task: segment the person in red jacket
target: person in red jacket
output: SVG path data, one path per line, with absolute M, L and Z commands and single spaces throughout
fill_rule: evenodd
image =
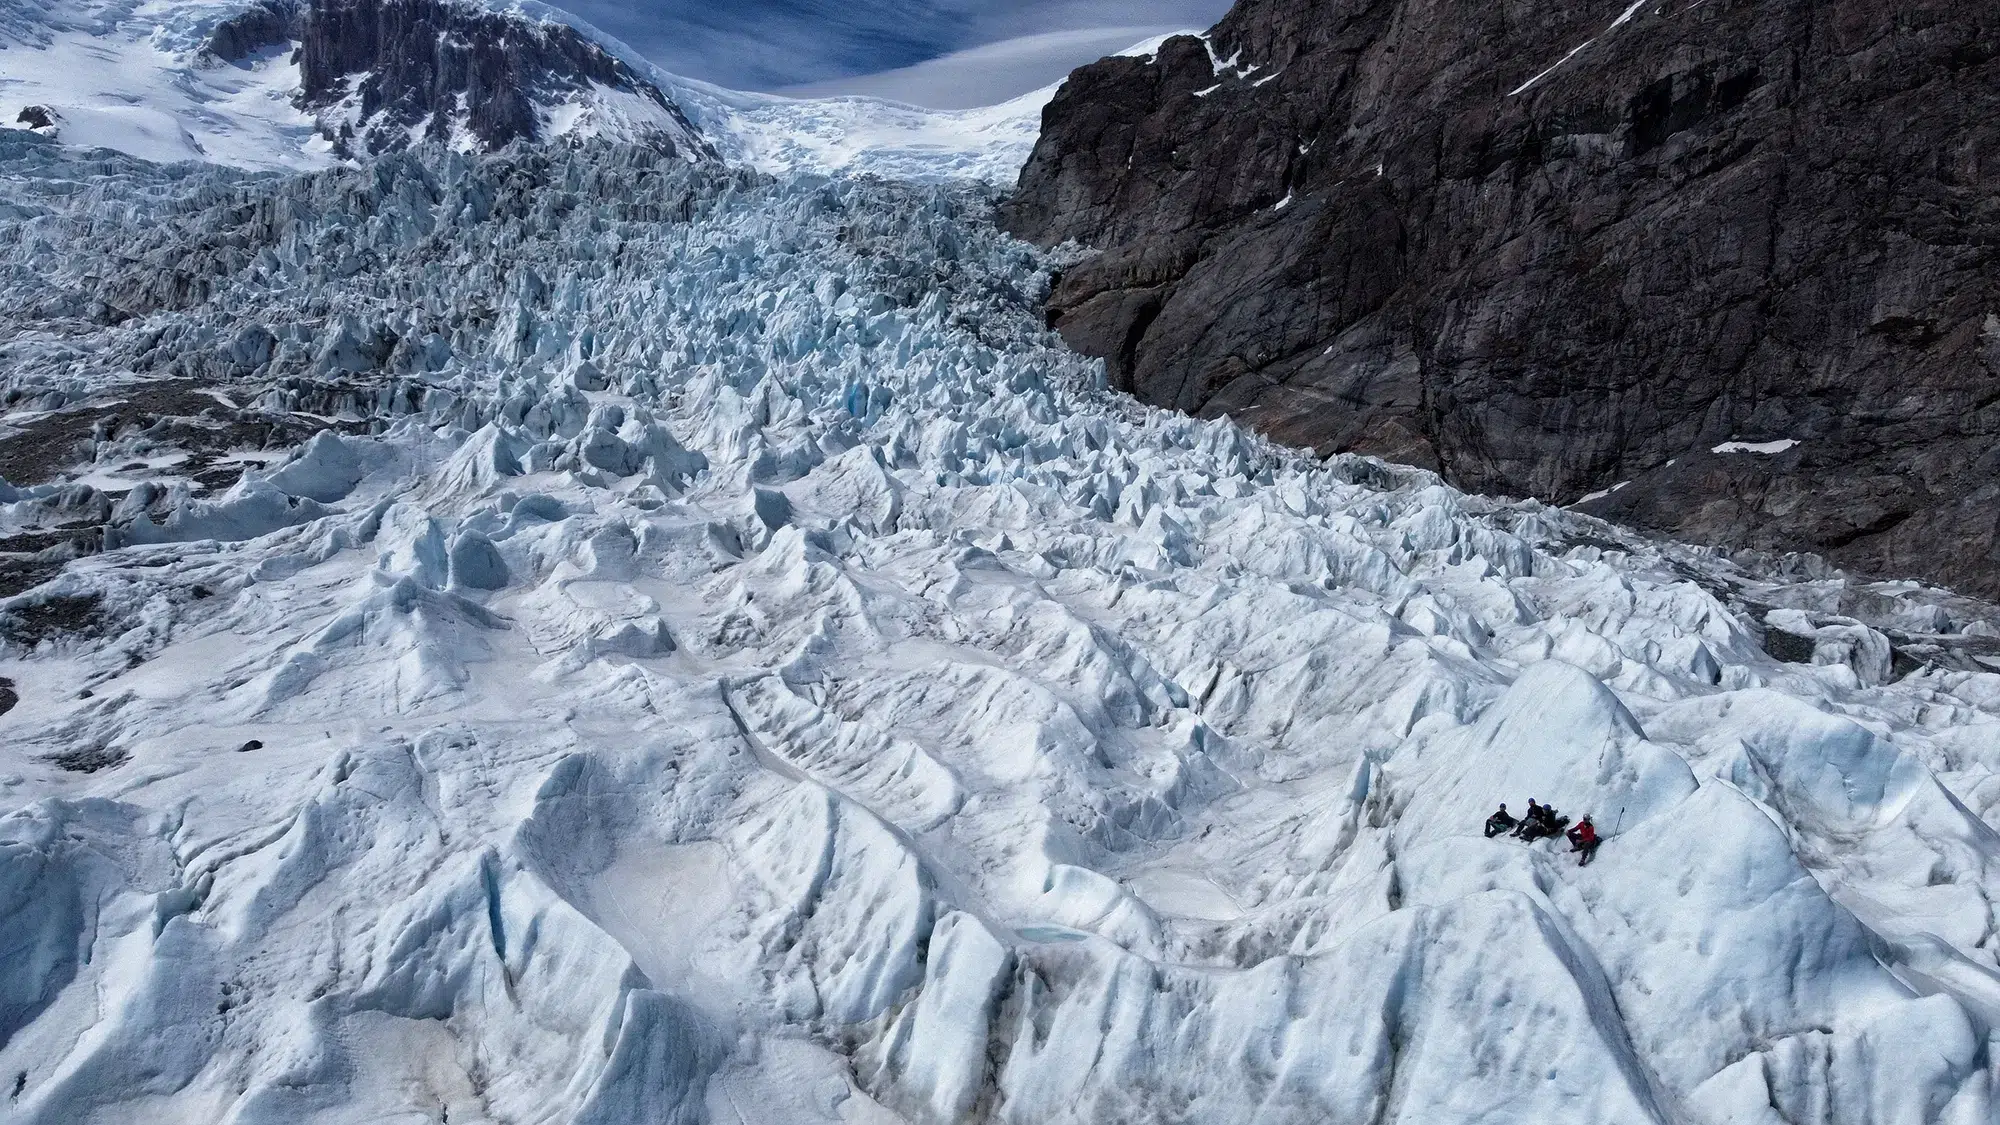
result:
M 1585 814 L 1577 825 L 1566 833 L 1574 853 L 1580 853 L 1579 866 L 1587 865 L 1592 859 L 1601 841 L 1589 816 Z

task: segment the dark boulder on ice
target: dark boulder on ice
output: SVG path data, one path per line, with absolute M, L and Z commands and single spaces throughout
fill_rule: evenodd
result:
M 41 130 L 55 130 L 59 116 L 49 107 L 38 105 L 30 105 L 22 108 L 17 115 L 16 123 L 30 129 Z
M 204 51 L 217 62 L 232 63 L 241 61 L 260 51 L 287 46 L 299 38 L 303 15 L 303 5 L 282 0 L 262 0 L 248 8 L 220 21 L 209 34 Z
M 1849 0 L 1808 6 L 1714 0 L 1604 6 L 1564 0 L 1534 7 L 1351 0 L 1242 0 L 1208 36 L 1172 38 L 1151 58 L 1114 57 L 1076 71 L 1045 111 L 1042 136 L 1002 217 L 1013 232 L 1047 245 L 1073 240 L 1102 252 L 1069 268 L 1051 294 L 1047 319 L 1078 349 L 1105 358 L 1114 381 L 1152 403 L 1246 420 L 1283 440 L 1437 467 L 1462 487 L 1569 503 L 1630 481 L 1584 509 L 1687 538 L 1758 549 L 1811 550 L 1860 571 L 1914 573 L 1987 594 L 2000 593 L 2000 473 L 2000 60 L 2000 8 L 1932 0 L 1889 6 Z

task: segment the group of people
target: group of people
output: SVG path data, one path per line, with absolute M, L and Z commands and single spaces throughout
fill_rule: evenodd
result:
M 1508 812 L 1505 803 L 1485 822 L 1485 837 L 1490 838 L 1504 831 L 1527 842 L 1561 834 L 1572 843 L 1572 854 L 1580 854 L 1579 867 L 1590 863 L 1601 841 L 1589 815 L 1583 816 L 1573 828 L 1563 831 L 1569 820 L 1552 806 L 1540 804 L 1531 797 L 1525 816 L 1516 818 Z

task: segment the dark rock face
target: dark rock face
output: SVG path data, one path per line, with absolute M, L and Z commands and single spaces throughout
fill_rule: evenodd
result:
M 1241 0 L 1207 39 L 1173 39 L 1151 60 L 1112 58 L 1077 71 L 1045 112 L 1043 135 L 1003 216 L 1012 231 L 1047 245 L 1073 239 L 1102 250 L 1060 280 L 1048 316 L 1075 348 L 1105 357 L 1115 381 L 1151 402 L 1206 414 L 1230 413 L 1284 440 L 1426 464 L 1466 487 L 1565 502 L 1631 480 L 1586 510 L 1697 541 L 1821 553 L 1861 572 L 1918 574 L 1991 596 L 2000 582 L 2000 5 L 1942 0 L 1674 0 L 1477 4 L 1461 0 Z M 1790 438 L 1800 443 L 1782 454 L 1707 452 L 1719 443 Z
M 672 101 L 604 48 L 565 25 L 535 22 L 448 0 L 318 0 L 305 10 L 300 25 L 301 105 L 320 112 L 321 130 L 342 154 L 397 152 L 417 139 L 447 142 L 462 128 L 488 151 L 515 140 L 544 140 L 540 110 L 594 86 L 643 97 L 659 109 L 671 124 L 643 138 L 658 147 L 702 159 L 715 154 Z
M 240 61 L 261 50 L 288 45 L 300 37 L 303 13 L 298 5 L 282 0 L 261 0 L 261 2 L 218 23 L 210 34 L 205 51 L 216 60 L 228 63 Z
M 16 118 L 16 124 L 31 129 L 53 134 L 58 127 L 59 116 L 49 107 L 38 105 L 29 105 L 22 108 Z

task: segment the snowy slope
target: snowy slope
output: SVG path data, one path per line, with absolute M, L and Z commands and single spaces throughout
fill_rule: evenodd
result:
M 245 168 L 320 167 L 330 162 L 328 146 L 313 135 L 313 117 L 291 103 L 299 85 L 298 67 L 287 48 L 266 48 L 230 64 L 203 55 L 202 48 L 212 27 L 248 5 L 204 0 L 154 0 L 139 4 L 94 0 L 65 0 L 39 5 L 19 0 L 0 0 L 0 126 L 18 126 L 25 106 L 53 109 L 61 138 L 75 146 L 108 148 L 155 161 L 206 160 Z
M 0 0 L 0 126 L 26 127 L 20 116 L 31 105 L 54 112 L 58 137 L 74 146 L 107 148 L 156 161 L 199 160 L 252 169 L 313 169 L 339 162 L 335 141 L 344 134 L 370 132 L 356 74 L 351 94 L 324 107 L 302 108 L 298 40 L 258 48 L 237 59 L 221 59 L 208 47 L 216 26 L 258 6 L 246 0 L 148 0 L 139 4 L 96 0 Z M 595 82 L 542 100 L 537 108 L 541 135 L 553 139 L 635 141 L 651 134 L 671 136 L 687 149 L 682 111 L 726 157 L 770 172 L 849 171 L 928 180 L 966 177 L 1011 184 L 1034 142 L 1051 87 L 991 108 L 952 112 L 930 111 L 871 98 L 796 99 L 724 90 L 662 72 L 614 39 L 559 10 L 531 2 L 467 2 L 470 11 L 495 12 L 525 27 L 571 26 L 672 98 L 671 107 Z M 479 146 L 462 119 L 448 126 L 428 117 L 408 127 L 412 141 L 436 131 L 461 150 Z
M 952 111 L 929 110 L 860 96 L 797 99 L 729 93 L 716 132 L 725 157 L 776 176 L 805 171 L 829 174 L 868 174 L 914 182 L 971 179 L 1011 188 L 1033 147 L 1040 128 L 1040 111 L 1055 93 L 1052 86 L 988 108 Z
M 806 171 L 827 174 L 869 174 L 912 182 L 971 179 L 1011 189 L 1039 136 L 1042 110 L 1060 88 L 1059 82 L 992 106 L 961 110 L 930 110 L 870 97 L 849 95 L 818 98 L 793 98 L 725 90 L 669 75 L 653 67 L 648 76 L 688 107 L 727 159 L 777 176 Z M 1149 57 L 1169 35 L 1144 39 L 1114 53 Z
M 1994 1120 L 2000 674 L 1894 670 L 1885 634 L 1835 612 L 1855 604 L 1929 634 L 1995 632 L 1986 610 L 1929 590 L 1738 566 L 1538 505 L 1466 497 L 1421 472 L 1277 449 L 1231 426 L 1137 408 L 1040 327 L 1047 262 L 992 230 L 977 190 L 747 176 L 618 149 L 415 156 L 292 179 L 84 158 L 20 135 L 0 136 L 0 366 L 5 382 L 7 496 L 3 675 L 20 699 L 0 720 L 0 1070 L 13 1122 L 102 1122 L 1954 1122 Z M 1533 797 L 1598 816 L 1610 836 L 1595 864 L 1477 831 L 1493 802 Z M 1766 656 L 1755 603 L 1803 645 L 1793 664 Z

